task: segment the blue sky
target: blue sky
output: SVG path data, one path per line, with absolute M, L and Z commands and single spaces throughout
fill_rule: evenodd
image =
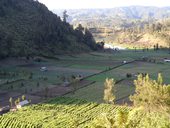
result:
M 88 8 L 110 8 L 124 6 L 136 5 L 147 6 L 158 6 L 156 7 L 170 6 L 170 0 L 39 0 L 39 2 L 44 3 L 48 8 L 52 10 L 55 9 L 71 9 Z

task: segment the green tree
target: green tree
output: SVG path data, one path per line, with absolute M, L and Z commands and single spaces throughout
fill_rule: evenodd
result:
M 113 94 L 113 90 L 115 83 L 114 79 L 108 79 L 108 77 L 105 81 L 104 86 L 105 87 L 104 92 L 104 98 L 103 98 L 106 103 L 114 103 L 115 97 Z
M 10 103 L 11 108 L 13 105 L 13 99 L 14 98 L 10 97 L 9 101 Z
M 37 83 L 37 87 L 41 86 L 40 85 L 38 81 Z
M 79 79 L 76 78 L 72 80 L 73 92 L 74 94 L 75 92 L 76 91 L 78 87 Z
M 63 15 L 63 21 L 66 22 L 67 22 L 68 15 L 66 10 L 64 10 Z
M 130 96 L 130 100 L 133 102 L 135 107 L 143 107 L 144 110 L 148 112 L 155 111 L 159 111 L 164 112 L 168 111 L 168 110 L 170 106 L 170 90 L 169 92 L 170 85 L 168 85 L 162 84 L 162 77 L 159 73 L 157 82 L 156 80 L 154 80 L 150 79 L 148 74 L 145 76 L 139 75 L 137 79 L 134 82 L 136 88 L 135 93 L 133 96 Z
M 49 89 L 47 86 L 45 89 L 45 97 L 47 98 L 48 97 Z
M 22 95 L 22 100 L 25 100 L 26 98 L 26 96 L 24 95 Z
M 18 105 L 20 101 L 20 98 L 19 98 L 15 100 L 15 105 Z
M 31 103 L 32 101 L 33 100 L 29 99 L 28 102 Z
M 122 110 L 118 110 L 117 115 L 116 113 L 115 124 L 117 127 L 118 128 L 125 128 L 126 124 L 128 120 L 129 112 Z
M 91 32 L 86 28 L 84 34 L 84 40 L 87 45 L 93 50 L 96 50 L 97 46 L 96 48 L 96 43 L 94 38 Z
M 15 105 L 19 104 L 18 103 L 17 99 L 16 101 L 15 99 Z
M 169 55 L 170 53 L 170 37 L 168 37 L 167 40 L 169 48 Z
M 18 103 L 20 102 L 20 98 L 17 99 Z
M 156 45 L 156 49 L 154 50 L 159 50 L 159 44 L 157 43 Z
M 162 85 L 163 83 L 163 79 L 161 73 L 158 74 L 158 79 L 157 80 L 158 84 Z

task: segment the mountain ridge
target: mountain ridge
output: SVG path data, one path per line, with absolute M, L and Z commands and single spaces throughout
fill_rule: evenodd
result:
M 80 23 L 84 26 L 86 26 L 92 32 L 94 37 L 95 37 L 96 41 L 105 41 L 106 43 L 110 43 L 119 44 L 117 45 L 125 44 L 125 46 L 130 45 L 130 47 L 135 47 L 140 48 L 144 47 L 151 48 L 158 43 L 163 47 L 168 47 L 169 45 L 168 43 L 169 23 L 166 23 L 170 17 L 170 7 L 165 7 L 143 6 L 131 6 L 129 7 L 117 7 L 110 9 L 93 9 L 67 10 L 68 14 L 69 16 L 70 14 L 69 22 L 74 25 L 72 26 L 76 26 Z M 58 13 L 63 11 L 61 10 L 55 13 L 60 14 Z M 145 35 L 143 36 L 140 35 Z
M 170 6 L 164 7 L 147 6 L 126 6 L 124 7 L 107 8 L 105 9 L 69 9 L 67 10 L 69 15 L 71 16 L 69 17 L 75 18 L 76 16 L 80 16 L 82 19 L 82 16 L 87 16 L 85 15 L 90 14 L 91 18 L 92 16 L 93 15 L 99 15 L 99 16 L 103 14 L 107 14 L 107 16 L 114 16 L 112 17 L 116 16 L 121 13 L 124 14 L 125 17 L 123 18 L 128 18 L 128 16 L 130 16 L 129 18 L 140 19 L 138 18 L 143 18 L 143 16 L 139 16 L 139 12 L 140 13 L 144 15 L 144 13 L 146 13 L 148 17 L 150 12 L 150 16 L 151 15 L 152 15 L 151 13 L 154 13 L 154 15 L 153 17 L 157 18 L 161 18 L 165 17 L 165 13 L 165 12 L 169 14 L 166 14 L 166 16 L 170 16 Z M 61 9 L 57 10 L 53 10 L 53 12 L 59 15 L 61 15 L 64 9 Z M 136 10 L 137 14 L 135 15 L 134 13 Z M 157 14 L 158 12 L 162 14 Z

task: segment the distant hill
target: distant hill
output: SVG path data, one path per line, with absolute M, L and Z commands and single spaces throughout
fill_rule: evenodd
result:
M 118 44 L 130 47 L 152 47 L 158 43 L 160 45 L 164 47 L 169 47 L 169 38 L 170 28 L 169 24 L 170 12 L 170 7 L 166 7 L 158 8 L 160 7 L 139 6 L 131 6 L 127 7 L 119 7 L 108 9 L 85 9 L 71 10 L 67 10 L 68 12 L 69 18 L 69 22 L 75 26 L 76 26 L 80 23 L 84 26 L 88 28 L 92 32 L 94 37 L 95 37 L 96 41 L 103 41 L 103 40 L 108 43 L 111 43 Z M 53 11 L 59 15 L 61 15 L 63 11 L 64 10 L 55 10 Z M 150 31 L 154 25 L 158 24 L 158 28 L 161 27 L 161 29 L 154 28 L 154 31 Z
M 109 25 L 112 21 L 121 20 L 128 21 L 129 19 L 132 20 L 149 20 L 160 19 L 170 17 L 170 7 L 161 7 L 163 8 L 148 6 L 131 6 L 127 7 L 120 7 L 105 9 L 73 9 L 67 10 L 70 17 L 69 21 L 72 23 L 81 22 L 82 24 L 86 23 L 87 24 L 91 22 L 99 21 L 100 25 L 103 24 L 104 26 Z M 59 15 L 62 15 L 63 10 L 54 10 L 52 11 Z M 107 20 L 107 24 L 106 22 Z
M 96 48 L 95 40 L 93 38 L 91 34 L 87 29 L 85 30 L 81 28 L 73 29 L 73 27 L 67 23 L 61 20 L 60 17 L 48 10 L 46 6 L 34 0 L 0 0 L 0 58 L 11 56 L 22 56 L 47 55 L 51 55 L 65 53 L 69 53 L 86 51 L 95 50 Z

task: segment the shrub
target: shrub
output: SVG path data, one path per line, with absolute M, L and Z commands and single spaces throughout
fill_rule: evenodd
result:
M 131 78 L 132 76 L 132 74 L 131 73 L 127 73 L 126 76 L 127 78 Z
M 104 84 L 105 89 L 104 90 L 104 98 L 103 98 L 106 103 L 113 103 L 115 99 L 115 96 L 113 94 L 113 88 L 115 84 L 115 83 L 114 79 L 109 79 L 107 78 Z
M 140 75 L 138 76 L 137 80 L 133 81 L 136 87 L 135 93 L 136 92 L 133 96 L 130 96 L 131 101 L 133 101 L 134 105 L 134 106 L 139 107 L 143 107 L 145 111 L 149 112 L 154 111 L 158 112 L 156 111 L 166 112 L 170 107 L 170 85 L 167 85 L 163 84 L 163 80 L 161 74 L 158 74 L 158 78 L 157 80 L 153 80 L 149 78 L 149 75 L 144 76 Z

